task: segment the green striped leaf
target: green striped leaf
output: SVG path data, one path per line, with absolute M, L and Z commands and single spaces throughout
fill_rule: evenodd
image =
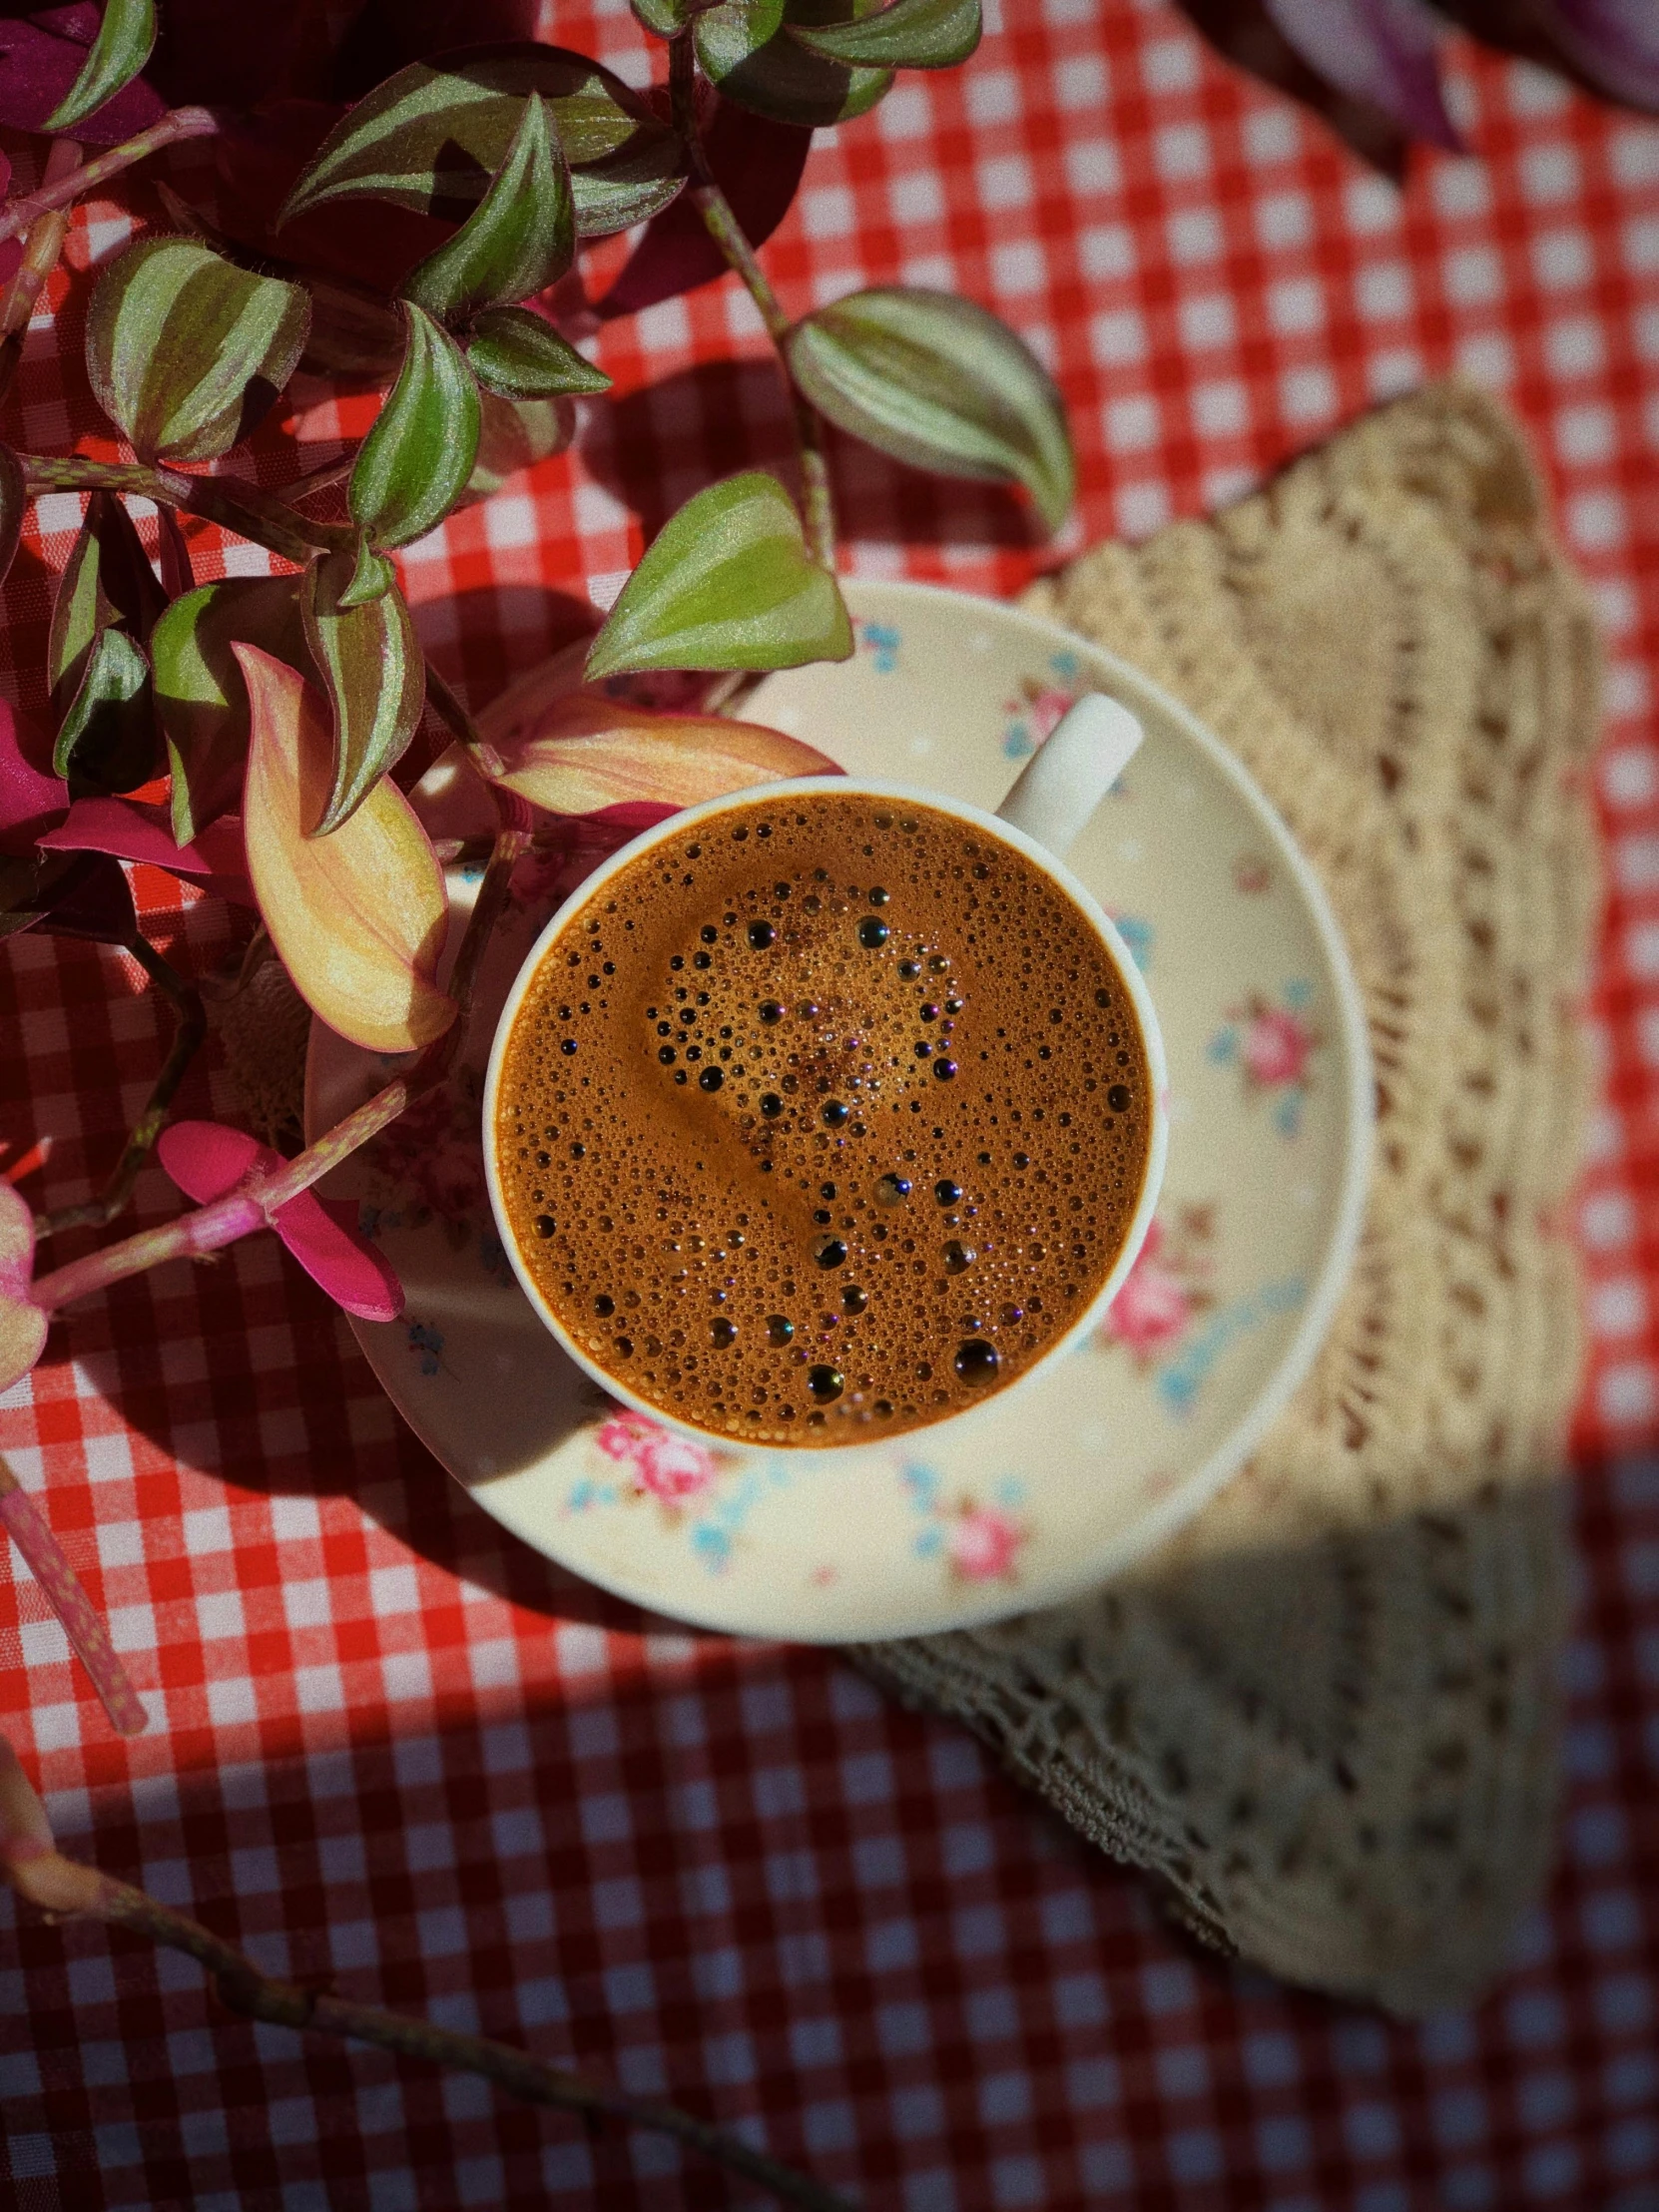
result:
M 634 14 L 643 27 L 660 37 L 671 38 L 684 28 L 693 13 L 692 0 L 631 0 Z
M 142 650 L 124 630 L 111 626 L 100 629 L 92 644 L 78 688 L 57 734 L 52 769 L 60 778 L 73 778 L 72 791 L 130 792 L 151 779 L 156 763 L 156 734 L 149 665 Z
M 560 394 L 596 393 L 609 389 L 613 379 L 584 358 L 542 316 L 521 307 L 503 307 L 479 315 L 466 346 L 466 356 L 481 385 L 503 399 L 548 398 Z
M 98 632 L 109 626 L 123 627 L 140 642 L 146 642 L 167 601 L 124 506 L 113 494 L 101 489 L 89 495 L 85 516 L 57 586 L 48 640 L 46 673 L 53 711 L 60 724 L 79 688 Z
M 568 170 L 553 134 L 548 109 L 535 92 L 523 104 L 520 121 L 506 156 L 483 198 L 454 237 L 410 271 L 398 289 L 439 319 L 457 321 L 539 292 L 571 267 L 575 253 L 575 231 Z
M 334 749 L 332 779 L 318 820 L 304 826 L 307 835 L 326 835 L 350 818 L 388 768 L 402 755 L 418 723 L 425 698 L 424 661 L 407 606 L 395 585 L 367 603 L 347 604 L 346 595 L 357 573 L 354 554 L 343 552 L 320 556 L 304 573 L 298 593 L 306 642 L 328 698 L 333 720 Z
M 545 101 L 570 177 L 578 235 L 595 238 L 646 220 L 671 202 L 683 185 L 680 141 L 618 77 L 585 57 L 553 46 L 511 42 L 410 65 L 374 89 L 341 119 L 295 182 L 278 222 L 337 198 L 368 196 L 439 216 L 464 216 L 483 196 L 505 160 L 531 93 Z
M 145 240 L 128 250 L 102 274 L 93 293 L 87 327 L 87 364 L 97 399 L 143 459 L 203 460 L 223 454 L 252 429 L 290 377 L 305 343 L 310 305 L 302 288 L 238 268 L 194 239 L 164 237 Z
M 358 452 L 348 482 L 348 504 L 352 519 L 380 548 L 404 545 L 435 527 L 456 503 L 471 473 L 479 438 L 479 393 L 471 372 L 457 343 L 420 307 L 405 301 L 406 349 L 399 377 Z
M 694 34 L 698 61 L 705 75 L 735 104 L 779 121 L 814 127 L 827 127 L 862 115 L 882 97 L 892 83 L 891 69 L 851 66 L 812 52 L 791 35 L 796 29 L 848 25 L 871 14 L 877 0 L 725 0 L 697 16 Z
M 795 383 L 810 401 L 839 427 L 900 460 L 941 475 L 1023 484 L 1052 531 L 1071 507 L 1076 471 L 1062 398 L 1045 369 L 1015 332 L 976 303 L 943 292 L 892 287 L 854 293 L 803 319 L 786 342 Z
M 241 791 L 250 738 L 250 711 L 247 688 L 232 647 L 238 643 L 256 646 L 309 678 L 314 676 L 297 603 L 296 577 L 229 579 L 197 588 L 174 601 L 156 625 L 151 640 L 155 696 L 172 776 L 172 829 L 176 842 L 188 845 L 211 820 L 236 805 Z
M 353 566 L 345 587 L 339 594 L 338 604 L 344 609 L 369 604 L 397 585 L 396 567 L 389 557 L 373 548 L 366 532 L 359 532 L 353 558 Z
M 964 62 L 978 47 L 982 30 L 980 0 L 895 0 L 893 4 L 860 21 L 821 27 L 798 23 L 791 26 L 791 36 L 812 52 L 831 61 L 875 67 L 946 68 Z
M 810 560 L 798 510 L 776 477 L 754 470 L 707 488 L 673 515 L 629 579 L 587 658 L 586 681 L 645 670 L 779 669 L 813 661 L 848 659 L 853 648 L 849 619 L 833 576 Z
M 91 115 L 142 71 L 156 43 L 157 21 L 154 0 L 105 0 L 103 17 L 87 58 L 70 90 L 40 128 L 48 132 L 67 132 Z

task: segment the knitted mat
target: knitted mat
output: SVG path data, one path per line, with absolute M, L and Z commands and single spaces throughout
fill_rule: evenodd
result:
M 1493 1973 L 1551 1856 L 1565 1561 L 1559 1496 L 1580 1349 L 1576 1257 L 1561 1232 L 1591 1091 L 1574 1001 L 1586 985 L 1599 877 L 1584 767 L 1596 736 L 1599 666 L 1585 595 L 1557 552 L 1519 430 L 1489 397 L 1449 382 L 1378 411 L 1212 522 L 1176 524 L 1137 550 L 1106 544 L 1034 590 L 1025 603 L 1125 657 L 1190 706 L 1248 764 L 1322 877 L 1345 933 L 1368 1010 L 1378 1073 L 1378 1147 L 1364 1240 L 1348 1294 L 1314 1371 L 1248 1466 L 1191 1526 L 1125 1578 L 1085 1600 L 978 1631 L 859 1647 L 857 1663 L 899 1697 L 955 1715 L 1105 1852 L 1152 1873 L 1193 1930 L 1280 1975 L 1415 2014 L 1467 2001 Z

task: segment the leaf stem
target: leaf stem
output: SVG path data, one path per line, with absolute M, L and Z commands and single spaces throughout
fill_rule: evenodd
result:
M 0 1525 L 10 1535 L 52 1607 L 117 1731 L 128 1736 L 145 1731 L 147 1714 L 109 1641 L 107 1630 L 43 1515 L 0 1455 Z
M 21 360 L 24 339 L 37 300 L 59 258 L 71 219 L 67 210 L 57 210 L 41 217 L 30 227 L 19 264 L 0 298 L 0 399 L 9 392 Z M 45 185 L 53 186 L 75 173 L 81 163 L 81 147 L 72 139 L 60 138 L 53 141 L 44 168 Z
M 85 165 L 43 184 L 34 194 L 18 198 L 0 209 L 0 242 L 30 228 L 41 217 L 65 207 L 155 153 L 173 144 L 217 135 L 223 127 L 220 117 L 204 107 L 174 109 L 150 128 Z
M 609 2119 L 635 2129 L 668 2135 L 807 2212 L 851 2212 L 846 2200 L 691 2112 L 665 2102 L 635 2098 L 539 2062 L 524 2050 L 264 1974 L 247 1955 L 202 1924 L 138 1889 L 65 1857 L 38 1833 L 23 1833 L 14 1813 L 11 1833 L 0 1839 L 0 1867 L 18 1894 L 56 1919 L 94 1919 L 188 1955 L 206 1970 L 221 2001 L 238 2015 L 290 2028 L 330 2033 L 435 2065 L 475 2074 L 528 2103 L 581 2114 L 591 2125 Z M 38 1802 L 29 1795 L 41 1827 Z
M 105 462 L 78 455 L 58 456 L 19 454 L 27 491 L 32 495 L 60 489 L 102 489 L 149 498 L 158 504 L 192 512 L 231 530 L 303 567 L 317 550 L 352 550 L 357 542 L 354 529 L 319 521 L 294 511 L 278 496 L 241 478 L 194 476 L 163 464 Z
M 100 1198 L 41 1217 L 35 1222 L 37 1238 L 46 1239 L 78 1227 L 105 1227 L 123 1211 L 129 1201 L 136 1179 L 165 1125 L 168 1109 L 190 1064 L 206 1035 L 206 1018 L 201 996 L 139 932 L 127 941 L 126 948 L 173 1003 L 179 1020 L 174 1042 L 141 1117 L 130 1134 L 120 1159 Z
M 695 59 L 691 33 L 686 30 L 670 41 L 670 80 L 674 127 L 688 148 L 692 172 L 689 196 L 730 268 L 741 277 L 763 319 L 793 408 L 803 487 L 803 514 L 808 545 L 814 561 L 833 574 L 835 566 L 835 525 L 832 495 L 820 416 L 796 386 L 788 361 L 787 344 L 792 325 L 749 241 L 709 167 L 702 144 L 698 119 Z

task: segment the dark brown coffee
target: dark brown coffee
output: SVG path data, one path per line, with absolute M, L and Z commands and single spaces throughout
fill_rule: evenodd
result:
M 1010 846 L 941 812 L 846 794 L 777 794 L 733 809 L 640 856 L 575 908 L 542 958 L 504 1048 L 495 1133 L 510 1228 L 519 1254 L 559 1323 L 594 1363 L 662 1411 L 737 1441 L 816 1446 L 866 1441 L 936 1420 L 1005 1386 L 1068 1330 L 1094 1298 L 1120 1253 L 1142 1190 L 1153 1123 L 1147 1057 L 1128 991 L 1089 918 L 1050 876 Z

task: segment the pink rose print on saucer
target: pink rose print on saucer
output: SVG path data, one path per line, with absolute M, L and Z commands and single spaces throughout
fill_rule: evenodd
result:
M 1229 1009 L 1226 1025 L 1210 1038 L 1206 1057 L 1215 1065 L 1237 1065 L 1243 1073 L 1247 1097 L 1267 1095 L 1272 1099 L 1272 1120 L 1281 1135 L 1293 1139 L 1300 1131 L 1304 1102 L 1313 1087 L 1312 1059 L 1324 1043 L 1322 1032 L 1308 1019 L 1307 1008 L 1313 992 L 1308 982 L 1296 980 L 1286 986 L 1278 1003 L 1254 992 L 1244 1005 Z
M 1153 1221 L 1139 1257 L 1107 1313 L 1097 1341 L 1122 1346 L 1143 1370 L 1182 1341 L 1194 1320 L 1215 1303 L 1209 1285 L 1215 1265 L 1209 1249 L 1214 1235 L 1214 1208 L 1206 1205 L 1182 1207 L 1170 1221 L 1161 1216 Z
M 996 1507 L 980 1507 L 966 1506 L 947 1532 L 946 1549 L 953 1572 L 961 1580 L 975 1583 L 1015 1578 L 1018 1556 L 1028 1536 L 1023 1524 Z
M 717 1479 L 718 1464 L 712 1451 L 694 1439 L 679 1434 L 631 1410 L 616 1414 L 601 1426 L 593 1439 L 600 1453 L 631 1468 L 638 1491 L 651 1494 L 672 1507 L 707 1491 Z

